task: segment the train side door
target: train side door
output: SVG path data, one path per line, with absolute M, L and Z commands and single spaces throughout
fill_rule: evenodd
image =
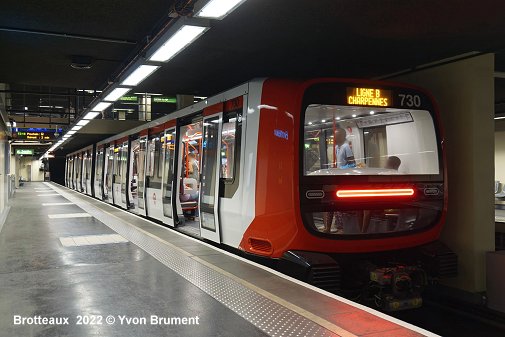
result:
M 199 199 L 200 223 L 201 237 L 217 242 L 221 241 L 218 213 L 219 189 L 220 148 L 221 142 L 221 131 L 222 111 L 220 113 L 204 117 L 203 122 L 202 159 L 200 178 L 200 195 Z
M 121 188 L 120 187 L 121 194 L 121 206 L 128 210 L 128 205 L 129 199 L 127 195 L 128 191 L 128 153 L 129 151 L 128 140 L 122 143 L 120 151 L 120 156 L 119 161 L 120 159 L 121 173 L 121 182 L 120 180 Z
M 174 225 L 174 206 L 173 204 L 174 192 L 173 188 L 174 184 L 174 175 L 175 171 L 174 162 L 175 152 L 176 128 L 170 128 L 165 130 L 162 144 L 163 148 L 164 171 L 163 176 L 163 189 L 162 193 L 163 207 L 163 222 L 173 227 Z
M 107 147 L 106 154 L 107 167 L 106 171 L 105 190 L 107 195 L 107 199 L 109 203 L 113 204 L 113 186 L 114 164 L 114 145 L 110 145 L 112 146 Z
M 145 175 L 146 165 L 147 139 L 147 135 L 140 137 L 140 142 L 139 144 L 137 168 L 138 173 L 137 192 L 137 199 L 138 213 L 145 216 L 146 215 L 145 196 Z

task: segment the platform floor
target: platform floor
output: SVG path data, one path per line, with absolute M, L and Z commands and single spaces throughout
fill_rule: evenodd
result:
M 283 336 L 435 336 L 429 332 L 370 309 L 309 286 L 197 240 L 56 184 L 48 183 L 26 183 L 23 187 L 17 190 L 7 219 L 0 233 L 0 336 Z M 14 315 L 25 317 L 67 317 L 69 325 L 14 325 Z M 171 324 L 151 324 L 151 315 L 172 319 Z M 94 324 L 77 325 L 78 315 L 86 317 L 81 322 L 94 319 Z M 191 324 L 175 324 L 185 319 Z

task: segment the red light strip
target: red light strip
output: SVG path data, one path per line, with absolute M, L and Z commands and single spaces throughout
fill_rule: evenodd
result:
M 342 198 L 370 197 L 381 197 L 404 196 L 414 196 L 414 189 L 410 188 L 406 188 L 404 189 L 378 189 L 356 190 L 338 190 L 336 193 L 337 197 Z

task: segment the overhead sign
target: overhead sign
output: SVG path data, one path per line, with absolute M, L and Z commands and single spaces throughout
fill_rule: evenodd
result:
M 137 103 L 138 101 L 138 96 L 133 95 L 129 95 L 127 96 L 123 96 L 119 98 L 120 101 L 125 102 L 133 102 Z
M 157 103 L 175 103 L 177 102 L 175 97 L 161 96 L 156 96 L 152 97 L 152 102 Z
M 51 140 L 55 138 L 56 129 L 40 128 L 17 128 L 13 129 L 12 136 L 13 139 L 36 140 Z M 60 134 L 62 133 L 62 129 L 58 129 L 58 133 Z
M 374 88 L 367 88 L 351 87 L 347 87 L 347 104 L 351 105 L 372 106 L 376 106 L 385 107 L 390 106 L 392 102 L 390 90 L 386 90 Z
M 16 155 L 34 155 L 34 149 L 16 149 Z

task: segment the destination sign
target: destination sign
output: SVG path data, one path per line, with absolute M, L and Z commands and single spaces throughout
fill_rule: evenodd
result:
M 352 105 L 371 106 L 375 106 L 386 107 L 390 106 L 392 102 L 392 98 L 391 91 L 387 90 L 371 88 L 347 87 L 347 104 Z

